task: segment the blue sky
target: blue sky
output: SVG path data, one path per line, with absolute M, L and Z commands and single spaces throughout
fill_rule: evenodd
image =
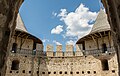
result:
M 100 5 L 99 0 L 25 0 L 21 7 L 19 12 L 20 12 L 21 15 L 25 25 L 28 31 L 29 32 L 34 35 L 41 39 L 44 43 L 45 47 L 47 43 L 48 44 L 51 44 L 55 46 L 57 43 L 57 45 L 61 45 L 61 43 L 64 47 L 67 43 L 68 44 L 72 44 L 74 45 L 77 40 L 88 33 L 89 33 L 90 30 L 97 16 L 98 12 L 100 9 Z M 63 50 L 64 48 L 63 46 Z

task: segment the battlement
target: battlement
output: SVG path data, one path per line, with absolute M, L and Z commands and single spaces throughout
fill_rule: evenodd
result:
M 53 56 L 57 57 L 61 57 L 66 56 L 64 57 L 68 56 L 66 57 L 75 56 L 83 56 L 83 54 L 81 50 L 80 49 L 79 45 L 76 45 L 76 51 L 74 51 L 74 49 L 73 45 L 66 45 L 65 49 L 66 47 L 66 49 L 63 53 L 62 45 L 56 45 L 56 51 L 54 53 L 53 46 L 51 45 L 47 45 L 46 48 L 46 56 L 48 56 L 53 57 Z M 77 52 L 77 53 L 76 54 L 76 52 Z
M 90 55 L 94 55 L 94 56 L 102 54 L 110 54 L 115 53 L 115 51 L 114 47 L 107 47 L 107 49 L 105 52 L 102 48 L 100 49 L 86 50 L 82 50 L 81 48 L 81 44 L 76 44 L 75 46 L 76 50 L 74 50 L 74 46 L 72 45 L 66 45 L 65 49 L 66 47 L 66 49 L 64 52 L 62 49 L 62 45 L 58 45 L 56 46 L 56 50 L 55 52 L 52 45 L 48 45 L 46 46 L 46 50 L 45 55 L 48 57 L 70 57 L 77 56 Z
M 46 51 L 43 50 L 43 45 L 41 44 L 37 44 L 36 46 L 36 50 L 24 49 L 20 49 L 18 48 L 16 52 L 13 52 L 14 54 L 18 53 L 16 54 L 26 55 L 30 55 L 40 57 L 45 57 L 43 56 L 50 57 L 72 57 L 76 56 L 91 55 L 97 55 L 105 53 L 107 54 L 111 53 L 115 53 L 115 51 L 114 47 L 107 47 L 107 49 L 105 52 L 103 49 L 99 49 L 87 50 L 81 50 L 81 44 L 76 44 L 75 46 L 76 50 L 74 50 L 74 46 L 72 45 L 66 45 L 65 49 L 66 47 L 66 49 L 67 50 L 63 51 L 62 45 L 56 45 L 56 51 L 54 51 L 54 47 L 51 45 L 47 45 L 46 47 Z

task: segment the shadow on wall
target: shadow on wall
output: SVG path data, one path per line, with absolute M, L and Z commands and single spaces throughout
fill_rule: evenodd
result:
M 48 66 L 47 68 L 48 62 L 47 64 L 48 58 L 47 59 L 46 54 L 43 50 L 43 45 L 39 44 L 37 44 L 36 47 L 36 53 L 37 61 L 38 65 L 36 71 L 37 69 L 37 75 L 35 76 L 49 76 L 50 73 L 48 71 Z M 46 73 L 47 73 L 47 74 L 46 75 Z
M 50 73 L 52 73 L 48 71 L 48 67 L 46 66 L 50 63 L 49 62 L 47 57 L 39 57 L 38 60 L 39 61 L 38 64 L 38 70 L 40 71 L 37 72 L 37 76 L 49 76 Z

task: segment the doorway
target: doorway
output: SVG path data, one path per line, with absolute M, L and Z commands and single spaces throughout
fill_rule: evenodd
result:
M 102 44 L 102 50 L 104 54 L 107 50 L 107 47 L 105 43 Z
M 13 53 L 16 53 L 17 49 L 17 43 L 13 43 L 12 50 Z

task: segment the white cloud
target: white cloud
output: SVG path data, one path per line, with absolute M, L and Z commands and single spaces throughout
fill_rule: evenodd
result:
M 66 44 L 71 45 L 75 45 L 75 41 L 71 40 L 70 40 L 66 42 Z
M 66 26 L 66 31 L 65 36 L 70 37 L 77 37 L 75 36 L 80 37 L 81 37 L 89 33 L 92 26 L 93 25 L 88 23 L 93 23 L 91 22 L 95 21 L 96 17 L 97 17 L 97 13 L 96 12 L 92 12 L 89 10 L 90 9 L 84 6 L 86 5 L 80 4 L 80 6 L 73 12 L 68 13 L 66 9 L 61 9 L 61 10 L 60 14 L 57 15 L 59 16 L 61 21 L 62 21 L 66 24 L 67 28 Z
M 52 13 L 53 16 L 57 16 L 57 13 L 53 12 Z
M 53 40 L 53 44 L 54 43 L 57 45 L 63 45 L 61 43 L 55 40 Z
M 49 40 L 47 39 L 43 39 L 42 42 L 49 42 Z
M 54 28 L 51 30 L 51 34 L 60 34 L 63 30 L 63 26 L 62 25 L 58 25 L 58 26 Z
M 59 10 L 62 12 L 59 14 L 58 13 L 58 17 L 62 17 L 61 18 L 60 20 L 64 20 L 64 19 L 67 15 L 67 11 L 68 10 L 64 9 Z

